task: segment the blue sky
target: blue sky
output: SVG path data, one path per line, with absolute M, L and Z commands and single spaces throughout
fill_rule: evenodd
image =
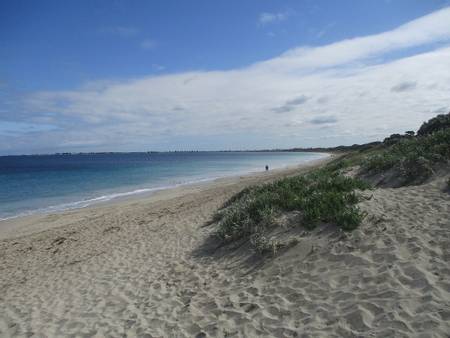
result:
M 92 1 L 1 1 L 0 6 L 0 154 L 76 151 L 121 151 L 195 149 L 237 149 L 305 146 L 327 146 L 376 140 L 387 134 L 417 127 L 420 122 L 438 112 L 450 110 L 448 65 L 450 38 L 450 2 L 446 0 L 367 1 Z

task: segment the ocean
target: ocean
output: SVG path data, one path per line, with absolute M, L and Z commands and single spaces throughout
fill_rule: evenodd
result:
M 0 220 L 37 213 L 45 213 L 85 207 L 93 204 L 133 195 L 148 193 L 181 185 L 210 180 L 223 177 L 263 171 L 266 164 L 273 169 L 299 164 L 318 159 L 328 155 L 319 153 L 285 152 L 169 152 L 167 153 L 109 153 L 56 155 L 0 156 Z

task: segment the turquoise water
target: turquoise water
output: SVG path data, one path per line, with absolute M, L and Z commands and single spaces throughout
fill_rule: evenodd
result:
M 272 169 L 298 164 L 321 158 L 328 155 L 317 153 L 285 152 L 174 152 L 170 153 L 123 153 L 101 154 L 19 156 L 0 156 L 0 219 L 35 213 L 42 213 L 82 207 L 122 197 L 145 193 L 191 183 L 240 174 L 263 171 L 266 164 Z

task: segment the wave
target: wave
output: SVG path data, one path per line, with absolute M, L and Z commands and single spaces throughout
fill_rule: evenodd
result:
M 164 186 L 149 188 L 143 188 L 125 192 L 108 194 L 109 195 L 102 195 L 97 197 L 66 203 L 25 211 L 11 216 L 0 218 L 0 221 L 39 214 L 44 214 L 84 208 L 96 204 L 135 195 L 147 193 L 153 193 L 159 191 L 171 189 L 187 185 L 211 181 L 226 176 L 216 176 L 214 177 L 210 177 Z

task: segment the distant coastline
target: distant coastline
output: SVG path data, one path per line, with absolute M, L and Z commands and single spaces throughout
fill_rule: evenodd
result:
M 272 152 L 308 152 L 329 153 L 363 149 L 383 143 L 381 141 L 377 141 L 364 144 L 355 144 L 348 146 L 340 145 L 342 146 L 328 147 L 308 147 L 304 148 L 300 147 L 290 148 L 257 149 L 231 150 L 178 150 L 156 151 L 131 151 L 127 152 L 123 151 L 114 151 L 92 152 L 65 152 L 47 153 L 25 154 L 14 154 L 0 155 L 0 157 L 27 156 L 63 156 L 86 155 L 98 155 L 103 154 L 107 155 L 116 154 L 153 154 L 176 153 L 249 153 Z

